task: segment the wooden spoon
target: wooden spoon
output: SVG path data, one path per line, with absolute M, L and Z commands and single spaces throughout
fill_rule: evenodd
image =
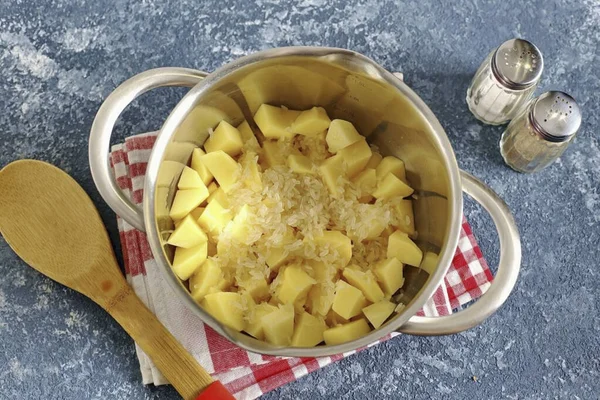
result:
M 47 163 L 33 160 L 21 160 L 9 164 L 0 171 L 0 231 L 10 246 L 25 262 L 38 271 L 54 280 L 83 294 L 104 308 L 140 346 L 184 399 L 233 399 L 220 382 L 213 379 L 166 329 L 138 298 L 125 280 L 120 271 L 104 225 L 93 203 L 81 187 L 65 172 Z

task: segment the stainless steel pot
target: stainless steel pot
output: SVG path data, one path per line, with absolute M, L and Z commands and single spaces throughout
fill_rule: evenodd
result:
M 89 156 L 92 175 L 103 198 L 115 212 L 135 227 L 146 232 L 156 262 L 175 292 L 198 317 L 230 341 L 250 351 L 273 355 L 310 357 L 342 353 L 367 345 L 395 331 L 418 335 L 438 335 L 456 333 L 478 325 L 497 310 L 508 297 L 517 279 L 521 257 L 520 239 L 514 220 L 505 203 L 483 183 L 458 168 L 452 148 L 442 127 L 429 108 L 407 85 L 373 61 L 355 52 L 335 48 L 291 47 L 262 51 L 236 60 L 209 74 L 191 69 L 161 68 L 144 72 L 126 81 L 110 94 L 97 113 L 90 133 Z M 210 129 L 223 118 L 235 125 L 246 119 L 252 122 L 252 116 L 262 102 L 303 110 L 315 105 L 324 106 L 330 117 L 351 120 L 369 142 L 376 144 L 384 155 L 394 155 L 405 161 L 407 176 L 417 194 L 414 205 L 418 245 L 424 250 L 439 253 L 438 265 L 431 275 L 418 268 L 406 267 L 406 281 L 402 298 L 407 307 L 384 326 L 357 340 L 339 345 L 298 348 L 274 346 L 223 326 L 194 302 L 186 287 L 170 269 L 173 251 L 164 241 L 165 231 L 173 229 L 168 213 L 181 169 L 188 163 L 193 148 L 203 144 Z M 470 195 L 490 213 L 500 237 L 500 263 L 493 284 L 475 304 L 450 316 L 432 318 L 414 316 L 443 280 L 457 247 L 462 218 L 462 191 Z M 129 103 L 146 91 L 163 86 L 184 86 L 193 87 L 172 111 L 157 137 L 147 168 L 142 211 L 119 191 L 109 167 L 109 151 L 110 139 L 116 120 Z

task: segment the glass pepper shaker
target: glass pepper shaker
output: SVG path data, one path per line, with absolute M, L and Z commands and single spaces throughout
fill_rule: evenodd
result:
M 559 157 L 569 145 L 579 129 L 581 122 L 581 115 L 579 107 L 573 98 L 564 92 L 556 91 L 548 91 L 530 102 L 508 126 L 502 136 L 500 143 L 501 154 L 508 165 L 517 171 L 527 173 L 539 171 L 549 165 Z
M 521 39 L 513 39 L 505 42 L 487 56 L 476 73 L 467 91 L 467 103 L 470 110 L 476 118 L 487 124 L 500 125 L 508 122 L 517 114 L 521 107 L 531 99 L 542 74 L 543 68 L 543 58 L 539 49 L 528 41 Z

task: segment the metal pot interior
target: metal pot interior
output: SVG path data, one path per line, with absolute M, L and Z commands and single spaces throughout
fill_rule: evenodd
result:
M 162 130 L 164 148 L 154 150 L 152 157 L 160 157 L 161 161 L 154 188 L 155 229 L 160 239 L 166 260 L 172 260 L 173 250 L 163 240 L 173 228 L 168 212 L 176 189 L 176 183 L 183 166 L 189 162 L 193 148 L 202 145 L 208 136 L 208 128 L 214 128 L 223 118 L 235 126 L 245 119 L 254 124 L 253 115 L 261 104 L 282 105 L 292 109 L 303 110 L 316 105 L 325 107 L 331 119 L 339 118 L 351 121 L 370 143 L 377 145 L 383 155 L 395 155 L 405 162 L 408 180 L 415 190 L 414 210 L 418 245 L 425 251 L 440 253 L 439 271 L 434 272 L 431 280 L 426 272 L 418 268 L 405 266 L 406 283 L 401 293 L 394 298 L 407 305 L 404 311 L 377 331 L 360 340 L 328 350 L 326 345 L 316 349 L 281 349 L 221 326 L 198 306 L 196 312 L 213 327 L 241 346 L 256 352 L 284 355 L 324 355 L 352 349 L 375 340 L 402 324 L 421 307 L 425 300 L 419 294 L 432 293 L 443 277 L 455 248 L 461 218 L 462 196 L 458 192 L 458 169 L 451 149 L 443 130 L 431 112 L 418 97 L 403 83 L 370 60 L 356 53 L 344 50 L 301 48 L 272 50 L 243 58 L 218 70 L 193 89 L 177 107 Z

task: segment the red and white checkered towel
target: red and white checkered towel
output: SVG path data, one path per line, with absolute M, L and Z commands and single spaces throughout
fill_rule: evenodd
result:
M 354 353 L 355 351 L 335 356 L 315 358 L 281 358 L 250 353 L 232 344 L 200 321 L 180 300 L 162 276 L 154 260 L 144 233 L 138 231 L 119 217 L 118 223 L 127 279 L 139 297 L 167 328 L 210 374 L 222 382 L 237 399 L 254 399 L 267 392 Z M 418 314 L 428 316 L 448 315 L 455 309 L 480 296 L 490 286 L 492 275 L 471 232 L 469 224 L 463 219 L 462 230 L 455 256 L 443 283 Z M 137 204 L 142 203 L 144 178 L 148 159 L 157 133 L 148 133 L 130 137 L 122 144 L 113 146 L 111 161 L 119 187 Z M 162 385 L 168 383 L 141 349 L 135 345 L 144 384 Z M 382 340 L 391 339 L 392 335 Z

